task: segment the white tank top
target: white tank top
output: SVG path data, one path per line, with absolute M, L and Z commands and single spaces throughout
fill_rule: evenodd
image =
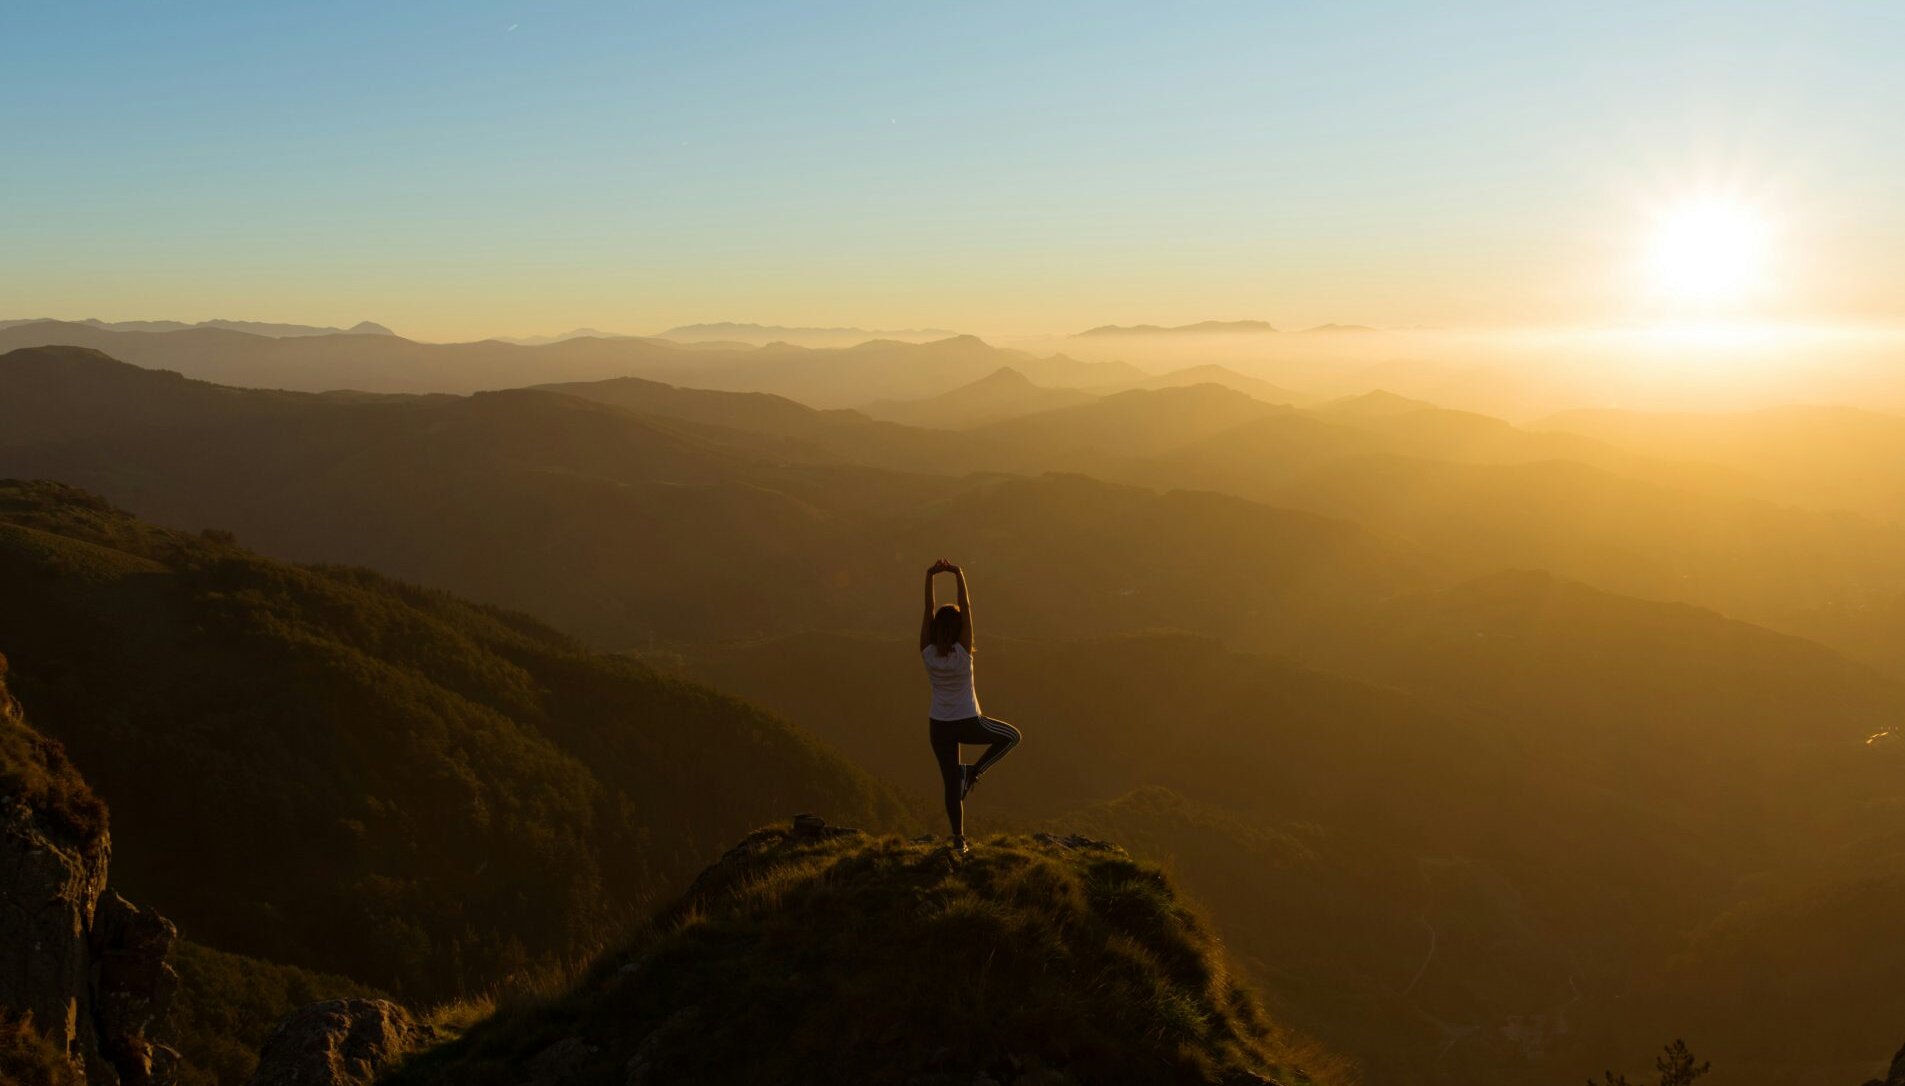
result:
M 963 720 L 981 715 L 974 687 L 972 656 L 962 644 L 954 643 L 946 655 L 941 656 L 935 646 L 928 644 L 922 654 L 932 687 L 931 719 L 946 721 Z

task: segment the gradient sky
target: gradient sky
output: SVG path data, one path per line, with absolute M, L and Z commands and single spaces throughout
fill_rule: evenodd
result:
M 1337 320 L 1393 326 L 1602 325 L 1635 314 L 1634 255 L 1653 207 L 1713 188 L 1745 194 L 1777 227 L 1777 283 L 1764 315 L 1811 321 L 1895 322 L 1905 290 L 1905 3 L 1856 3 L 721 3 L 542 2 L 110 3 L 10 0 L 0 23 L 0 317 L 243 318 L 346 324 L 373 318 L 422 339 L 553 332 L 579 325 L 640 332 L 703 319 L 1028 332 L 1120 323 L 1255 317 L 1293 326 Z

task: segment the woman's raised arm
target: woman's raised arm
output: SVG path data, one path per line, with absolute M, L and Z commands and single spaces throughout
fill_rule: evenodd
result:
M 954 565 L 950 567 L 957 580 L 957 600 L 963 620 L 962 634 L 959 640 L 969 653 L 973 646 L 974 629 L 972 611 L 966 576 L 962 567 Z
M 940 570 L 944 560 L 936 563 L 926 571 L 924 589 L 924 607 L 919 636 L 919 647 L 922 652 L 931 642 L 931 630 L 935 607 L 934 577 Z

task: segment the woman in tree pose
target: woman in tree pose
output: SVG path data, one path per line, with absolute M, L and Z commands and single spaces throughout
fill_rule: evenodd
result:
M 929 727 L 930 743 L 940 770 L 953 850 L 962 854 L 968 850 L 963 827 L 963 801 L 981 777 L 1019 743 L 1023 735 L 1009 723 L 983 716 L 975 693 L 972 662 L 973 632 L 972 612 L 966 577 L 962 568 L 941 558 L 926 571 L 923 612 L 919 641 L 932 692 Z M 935 606 L 934 577 L 944 571 L 956 575 L 958 603 Z M 961 764 L 958 750 L 961 743 L 987 747 L 976 763 Z

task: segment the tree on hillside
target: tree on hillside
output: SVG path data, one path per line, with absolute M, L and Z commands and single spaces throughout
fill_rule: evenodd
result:
M 1696 1062 L 1683 1039 L 1677 1039 L 1664 1048 L 1662 1055 L 1657 1058 L 1656 1067 L 1660 1074 L 1656 1086 L 1689 1086 L 1710 1071 L 1710 1063 L 1705 1061 Z M 1638 1086 L 1625 1076 L 1604 1071 L 1604 1082 L 1598 1086 Z M 1591 1079 L 1587 1086 L 1597 1086 Z

